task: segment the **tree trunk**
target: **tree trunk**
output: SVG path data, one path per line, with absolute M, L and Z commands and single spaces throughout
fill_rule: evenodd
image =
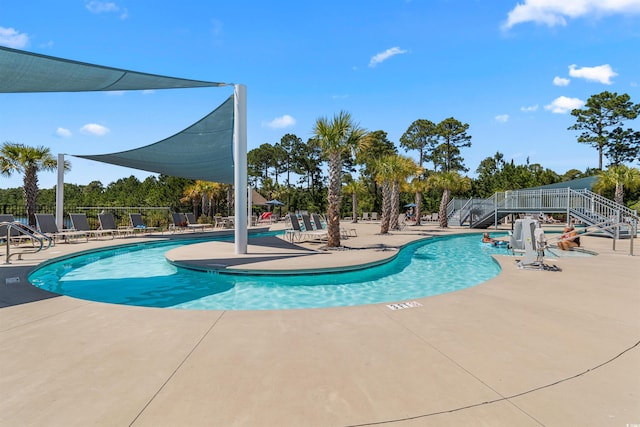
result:
M 389 230 L 391 200 L 391 185 L 389 181 L 385 180 L 382 185 L 382 198 L 383 196 L 381 219 L 381 227 L 380 234 L 388 234 Z
M 36 222 L 35 215 L 37 208 L 38 185 L 37 170 L 35 167 L 26 167 L 25 174 L 23 180 L 23 196 L 24 194 L 26 212 L 28 219 L 29 226 L 36 227 Z
M 352 222 L 357 224 L 358 220 L 358 198 L 356 193 L 355 190 L 352 196 Z
M 447 187 L 443 190 L 443 194 L 439 209 L 439 226 L 442 228 L 448 228 L 447 207 L 450 197 L 450 191 Z
M 395 180 L 393 182 L 391 193 L 390 215 L 389 222 L 389 228 L 392 230 L 399 230 L 398 218 L 399 214 L 399 181 Z
M 422 192 L 418 191 L 417 191 L 415 195 L 415 202 L 416 206 L 414 211 L 415 213 L 415 219 L 416 225 L 420 225 L 421 223 L 421 218 L 422 214 L 421 212 L 422 196 Z
M 331 152 L 329 158 L 329 174 L 328 197 L 327 224 L 328 241 L 326 246 L 331 247 L 340 247 L 341 243 L 340 238 L 340 213 L 341 191 L 342 167 L 341 157 L 339 152 Z
M 614 201 L 619 204 L 623 205 L 624 195 L 624 189 L 623 184 L 619 183 L 616 183 L 616 185 L 614 195 Z

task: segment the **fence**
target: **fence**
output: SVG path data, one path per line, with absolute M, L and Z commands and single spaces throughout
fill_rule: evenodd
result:
M 81 207 L 65 206 L 63 210 L 64 214 L 64 224 L 65 228 L 71 228 L 69 213 L 85 213 L 88 219 L 90 226 L 95 229 L 99 228 L 98 213 L 107 212 L 113 213 L 117 226 L 130 226 L 129 213 L 141 213 L 146 226 L 153 227 L 168 228 L 171 220 L 171 208 L 167 207 L 115 207 L 111 206 L 99 207 Z M 5 204 L 0 206 L 0 212 L 4 214 L 13 214 L 17 221 L 26 222 L 26 211 L 24 206 L 10 205 Z M 39 206 L 37 212 L 55 214 L 55 206 Z

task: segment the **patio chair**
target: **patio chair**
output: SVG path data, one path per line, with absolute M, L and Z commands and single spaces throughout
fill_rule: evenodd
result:
M 363 212 L 362 219 L 364 221 L 369 221 L 371 219 L 369 215 L 369 212 Z
M 199 229 L 203 232 L 206 227 L 214 228 L 214 224 L 206 223 L 198 223 L 196 219 L 194 214 L 190 212 L 184 214 L 187 220 L 187 226 L 195 231 Z
M 87 233 L 83 231 L 69 230 L 59 230 L 56 224 L 55 218 L 53 214 L 39 214 L 35 214 L 38 231 L 43 234 L 51 238 L 55 244 L 56 239 L 61 239 L 68 243 L 74 238 L 78 239 L 84 237 L 88 241 Z
M 316 238 L 320 239 L 328 237 L 328 232 L 326 229 L 318 228 L 320 221 L 317 223 L 315 229 L 308 214 L 303 214 L 301 215 L 305 229 L 303 234 L 311 238 Z
M 273 216 L 273 212 L 263 212 L 258 220 L 258 223 L 261 224 L 267 223 L 271 224 L 272 222 Z
M 373 221 L 377 221 L 378 219 L 378 213 L 376 212 L 372 212 L 371 215 L 371 220 Z
M 109 230 L 113 232 L 115 236 L 123 236 L 132 235 L 134 230 L 129 227 L 118 227 L 115 222 L 115 219 L 113 213 L 102 213 L 98 214 L 98 217 L 100 225 L 100 230 Z
M 304 233 L 296 215 L 291 213 L 286 216 L 286 221 L 287 227 L 285 230 L 285 239 L 289 240 L 293 243 L 295 241 L 300 241 Z
M 4 242 L 8 241 L 13 244 L 18 245 L 24 242 L 30 242 L 34 247 L 34 239 L 30 235 L 21 233 L 16 227 L 24 228 L 23 224 L 15 220 L 15 217 L 11 214 L 0 214 L 0 242 Z M 9 233 L 9 224 L 13 225 L 12 226 Z
M 82 213 L 71 213 L 70 216 L 72 226 L 74 230 L 86 232 L 88 237 L 91 236 L 97 238 L 104 235 L 110 235 L 112 239 L 115 237 L 115 232 L 112 230 L 103 230 L 99 229 L 95 230 L 90 228 L 86 214 Z
M 145 224 L 142 217 L 141 213 L 130 213 L 129 215 L 131 228 L 132 227 L 135 231 L 148 232 L 156 231 L 160 228 L 156 227 L 150 227 Z
M 171 212 L 172 220 L 172 224 L 170 224 L 170 228 L 173 232 L 185 230 L 189 229 L 188 224 L 188 222 L 186 216 L 182 213 L 175 213 Z

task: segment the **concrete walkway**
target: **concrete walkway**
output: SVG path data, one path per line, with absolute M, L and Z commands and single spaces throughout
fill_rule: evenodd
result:
M 192 311 L 109 305 L 49 294 L 25 283 L 27 272 L 37 263 L 63 254 L 121 243 L 178 237 L 166 235 L 58 245 L 47 253 L 32 255 L 0 270 L 0 426 L 353 426 L 375 425 L 420 426 L 623 426 L 640 424 L 640 258 L 629 254 L 629 241 L 619 241 L 615 252 L 609 239 L 583 236 L 583 246 L 600 254 L 595 257 L 567 257 L 552 261 L 562 272 L 518 270 L 512 257 L 497 257 L 503 273 L 479 286 L 448 294 L 415 300 L 421 305 L 394 311 L 384 304 L 339 308 L 266 311 Z M 419 226 L 388 236 L 377 236 L 379 224 L 358 224 L 358 236 L 344 241 L 345 245 L 371 249 L 356 251 L 359 262 L 369 262 L 381 244 L 392 246 L 427 236 L 468 230 L 440 230 L 434 225 Z M 283 257 L 271 261 L 299 269 L 302 258 L 305 265 L 330 266 L 349 251 L 318 252 L 318 244 L 307 243 L 289 250 L 311 255 Z

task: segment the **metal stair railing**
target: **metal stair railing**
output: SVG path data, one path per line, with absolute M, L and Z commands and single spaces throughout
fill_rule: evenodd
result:
M 6 226 L 7 233 L 6 236 L 6 257 L 5 264 L 10 264 L 10 258 L 15 255 L 17 255 L 18 259 L 22 259 L 22 255 L 26 253 L 36 253 L 42 250 L 48 249 L 52 246 L 53 242 L 52 238 L 41 233 L 31 226 L 16 221 L 14 222 L 0 222 L 0 226 L 2 227 Z M 11 248 L 12 240 L 16 239 L 17 235 L 12 234 L 12 230 L 16 230 L 20 236 L 26 236 L 39 243 L 38 248 L 34 247 L 31 249 L 25 247 L 23 251 L 11 253 Z M 44 248 L 44 242 L 47 241 L 48 245 Z

